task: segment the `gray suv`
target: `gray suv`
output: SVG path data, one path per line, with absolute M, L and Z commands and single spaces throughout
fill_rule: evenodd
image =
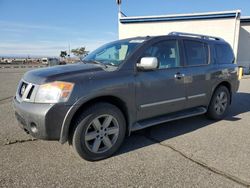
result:
M 82 158 L 92 161 L 107 158 L 116 152 L 121 145 L 126 135 L 130 135 L 131 132 L 162 123 L 183 118 L 204 114 L 210 118 L 218 120 L 224 118 L 232 101 L 232 96 L 239 88 L 238 71 L 233 52 L 229 44 L 220 38 L 193 34 L 173 32 L 165 36 L 141 37 L 119 40 L 105 45 L 92 52 L 77 64 L 38 69 L 27 72 L 21 80 L 13 101 L 15 110 L 15 114 L 20 126 L 28 133 L 39 139 L 52 140 L 57 140 L 61 143 L 68 142 Z

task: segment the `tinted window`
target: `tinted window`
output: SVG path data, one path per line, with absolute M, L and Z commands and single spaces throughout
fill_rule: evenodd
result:
M 180 65 L 179 50 L 178 46 L 178 42 L 175 40 L 169 40 L 171 41 L 166 41 L 157 43 L 153 45 L 145 51 L 142 57 L 155 57 L 158 59 L 159 65 L 159 69 L 170 68 L 175 67 L 179 67 Z
M 228 45 L 219 44 L 220 45 L 216 44 L 218 45 L 215 45 L 216 57 L 218 63 L 220 64 L 224 64 L 233 63 L 234 61 L 234 57 L 233 53 L 231 49 Z
M 185 42 L 184 40 L 185 52 L 186 50 L 187 65 L 192 66 L 199 65 L 203 65 L 208 64 L 208 48 L 207 44 L 200 42 L 194 41 L 190 41 L 186 40 Z

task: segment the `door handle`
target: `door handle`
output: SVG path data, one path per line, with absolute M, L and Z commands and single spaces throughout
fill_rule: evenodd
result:
M 177 73 L 173 76 L 177 79 L 182 79 L 185 75 L 186 74 L 182 74 L 178 72 L 179 73 Z

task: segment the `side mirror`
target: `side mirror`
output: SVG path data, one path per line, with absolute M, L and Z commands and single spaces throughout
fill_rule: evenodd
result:
M 145 57 L 141 58 L 141 59 L 140 63 L 137 64 L 137 68 L 141 69 L 142 70 L 154 70 L 158 68 L 158 59 L 155 57 Z

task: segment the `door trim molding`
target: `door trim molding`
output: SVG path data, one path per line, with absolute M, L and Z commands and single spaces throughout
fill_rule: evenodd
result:
M 141 108 L 144 108 L 153 106 L 165 104 L 175 102 L 186 100 L 186 98 L 184 97 L 180 97 L 182 98 L 177 98 L 168 100 L 162 101 L 151 103 L 140 105 Z
M 201 97 L 205 97 L 206 95 L 206 93 L 202 93 L 200 94 L 189 96 L 186 98 L 187 97 L 183 97 L 167 100 L 157 102 L 151 103 L 140 105 L 141 108 L 145 108 L 154 106 L 159 105 L 170 103 L 182 101 L 188 99 L 192 99 Z
M 186 98 L 191 99 L 202 97 L 205 97 L 206 95 L 206 93 L 202 93 L 200 94 L 189 96 Z

